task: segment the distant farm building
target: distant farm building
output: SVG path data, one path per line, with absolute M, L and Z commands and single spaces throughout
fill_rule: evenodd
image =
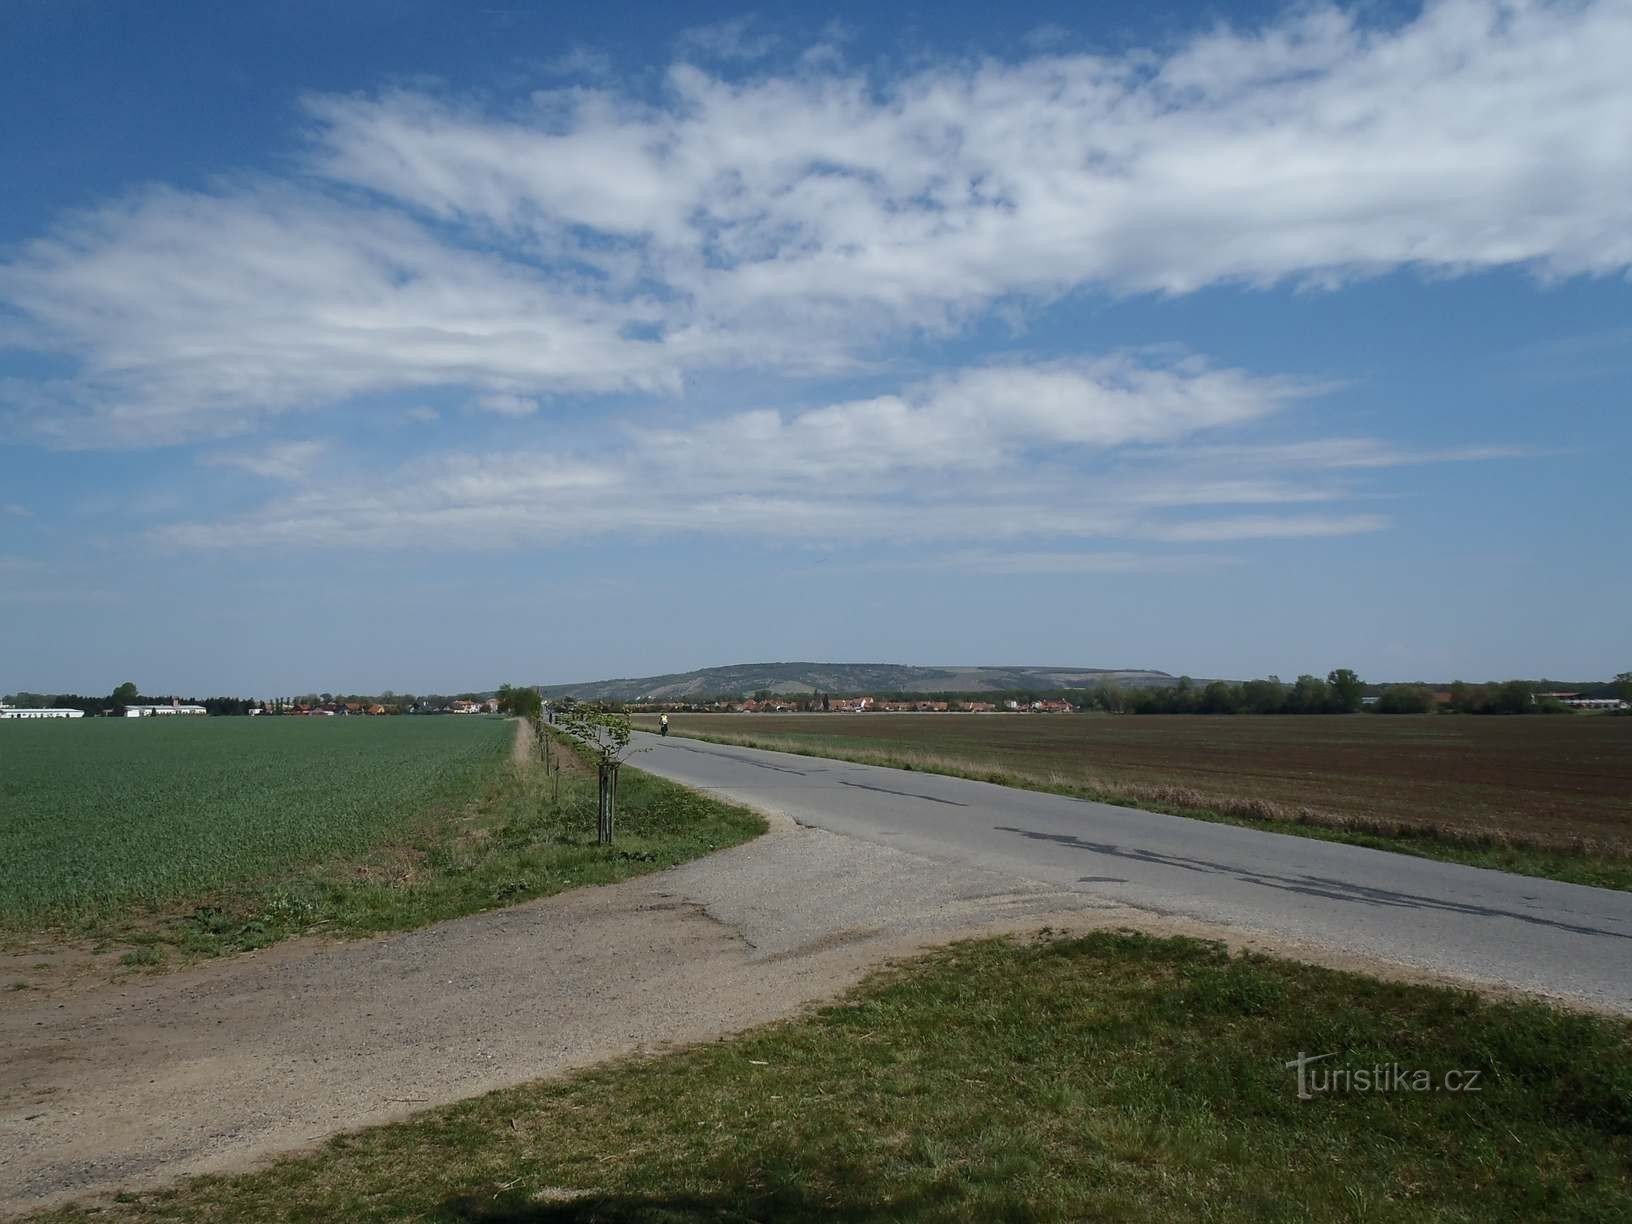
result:
M 1569 708 L 1588 710 L 1616 710 L 1626 708 L 1626 703 L 1614 697 L 1585 697 L 1576 692 L 1535 693 L 1536 701 L 1552 699 Z
M 176 703 L 161 705 L 135 705 L 125 707 L 124 718 L 135 718 L 157 716 L 180 715 L 202 716 L 207 715 L 206 707 L 199 705 L 184 705 Z
M 17 708 L 0 704 L 0 719 L 70 719 L 84 717 L 83 711 L 77 709 L 57 708 L 29 709 Z

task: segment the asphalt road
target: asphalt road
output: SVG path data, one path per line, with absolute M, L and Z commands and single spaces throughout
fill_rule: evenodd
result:
M 1632 1015 L 1632 893 L 1567 884 L 1317 840 L 1152 813 L 954 778 L 638 733 L 636 767 L 794 818 L 797 822 L 904 850 L 960 868 L 974 866 L 1091 894 L 1097 899 L 1350 957 L 1486 986 L 1536 993 Z

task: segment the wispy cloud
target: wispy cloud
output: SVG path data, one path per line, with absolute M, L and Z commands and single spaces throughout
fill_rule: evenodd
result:
M 1291 516 L 1269 515 L 1197 519 L 1159 524 L 1145 529 L 1147 537 L 1167 542 L 1210 542 L 1271 539 L 1321 538 L 1369 533 L 1382 530 L 1390 524 L 1385 516 L 1367 514 L 1363 515 L 1313 515 Z
M 537 546 L 545 538 L 704 536 L 796 542 L 827 548 L 883 543 L 963 547 L 932 554 L 971 568 L 1017 573 L 1092 569 L 1151 572 L 1194 565 L 1204 553 L 1172 554 L 1165 545 L 1346 536 L 1384 529 L 1390 520 L 1376 513 L 1354 513 L 1340 504 L 1366 495 L 1365 486 L 1302 478 L 1278 447 L 1223 444 L 1232 431 L 1261 429 L 1284 406 L 1309 395 L 1293 381 L 1216 368 L 1192 357 L 1161 364 L 1116 355 L 1091 362 L 968 368 L 889 395 L 787 413 L 767 409 L 660 431 L 622 421 L 619 447 L 558 445 L 421 458 L 389 472 L 365 471 L 284 491 L 277 500 L 239 519 L 173 522 L 152 533 L 163 544 L 192 548 L 294 546 L 470 549 Z M 1354 480 L 1382 465 L 1383 446 L 1371 444 Z M 1341 460 L 1353 439 L 1330 445 L 1294 443 Z M 1184 440 L 1192 444 L 1181 463 L 1166 457 Z M 1426 462 L 1420 453 L 1400 451 L 1398 463 Z
M 1173 458 L 1272 465 L 1294 470 L 1305 469 L 1329 470 L 1372 469 L 1531 458 L 1539 454 L 1536 448 L 1528 446 L 1482 444 L 1435 448 L 1401 447 L 1378 439 L 1349 437 L 1244 445 L 1216 445 L 1189 449 Z
M 676 38 L 676 50 L 682 58 L 723 61 L 750 61 L 760 59 L 774 51 L 780 42 L 778 36 L 762 29 L 751 15 L 689 28 Z
M 681 56 L 659 96 L 592 83 L 489 109 L 457 97 L 408 91 L 310 98 L 313 144 L 302 174 L 228 178 L 205 192 L 154 186 L 68 219 L 0 264 L 0 296 L 22 319 L 20 341 L 73 365 L 69 377 L 9 381 L 0 392 L 10 430 L 66 446 L 147 444 L 242 433 L 281 413 L 342 408 L 360 396 L 445 388 L 472 397 L 675 393 L 700 371 L 762 370 L 791 380 L 848 369 L 911 335 L 953 333 L 999 309 L 1016 318 L 1074 288 L 1175 295 L 1219 284 L 1329 286 L 1406 267 L 1441 275 L 1514 266 L 1544 277 L 1624 275 L 1632 260 L 1624 201 L 1632 196 L 1632 92 L 1632 8 L 1617 0 L 1443 0 L 1406 23 L 1379 28 L 1335 7 L 1299 8 L 1252 31 L 1213 27 L 1162 55 L 1037 54 L 1018 62 L 928 62 L 894 75 L 856 70 L 830 53 L 795 69 L 712 72 Z M 757 54 L 755 27 L 729 25 L 690 38 L 720 56 Z
M 919 568 L 947 569 L 984 574 L 1007 575 L 1033 575 L 1186 573 L 1232 565 L 1235 559 L 1222 554 L 1164 554 L 1127 551 L 1017 550 L 965 550 L 925 559 L 915 566 Z
M 540 405 L 536 399 L 512 394 L 494 393 L 477 397 L 473 402 L 472 407 L 480 411 L 502 416 L 521 417 L 533 415 L 539 411 Z
M 268 479 L 288 481 L 306 476 L 328 449 L 326 443 L 316 440 L 305 440 L 278 443 L 251 450 L 211 452 L 200 457 L 205 465 L 234 468 Z

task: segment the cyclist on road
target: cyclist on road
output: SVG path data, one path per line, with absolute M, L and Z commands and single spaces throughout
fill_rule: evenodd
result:
M 669 716 L 665 713 L 660 716 L 660 736 L 667 737 L 669 726 Z

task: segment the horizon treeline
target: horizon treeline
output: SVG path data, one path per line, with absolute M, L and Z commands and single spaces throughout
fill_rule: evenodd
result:
M 1129 687 L 1105 684 L 1081 688 L 989 691 L 817 692 L 805 694 L 778 694 L 762 689 L 753 696 L 787 701 L 801 711 L 822 712 L 833 699 L 866 695 L 885 701 L 1007 702 L 1066 701 L 1080 709 L 1119 714 L 1226 714 L 1305 715 L 1353 713 L 1363 710 L 1383 714 L 1423 714 L 1437 712 L 1476 714 L 1570 713 L 1570 706 L 1536 694 L 1562 687 L 1564 683 L 1545 679 L 1481 683 L 1366 683 L 1351 668 L 1331 671 L 1325 679 L 1305 674 L 1288 684 L 1276 676 L 1244 681 L 1198 681 L 1182 675 L 1172 685 Z M 1570 683 L 1568 689 L 1588 697 L 1619 697 L 1632 705 L 1632 673 L 1623 673 L 1611 681 Z M 695 709 L 745 699 L 741 693 L 641 702 L 613 702 L 609 704 L 691 707 Z

